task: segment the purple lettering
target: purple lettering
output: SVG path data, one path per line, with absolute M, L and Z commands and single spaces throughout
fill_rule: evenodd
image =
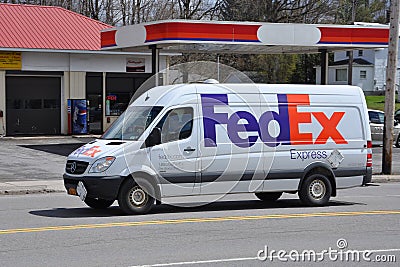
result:
M 214 106 L 223 105 L 228 105 L 228 96 L 225 94 L 202 94 L 201 97 L 202 106 L 203 114 L 204 138 L 204 143 L 205 147 L 213 147 L 217 146 L 216 141 L 216 124 L 227 124 L 228 120 L 228 113 L 214 113 Z
M 236 145 L 240 147 L 250 147 L 255 144 L 259 136 L 250 136 L 246 138 L 241 138 L 239 135 L 240 132 L 247 132 L 254 131 L 258 132 L 259 130 L 258 123 L 255 117 L 251 113 L 244 111 L 239 111 L 232 114 L 232 116 L 228 119 L 228 123 L 227 127 L 228 135 L 231 141 Z M 249 123 L 245 124 L 241 124 L 237 123 L 242 119 L 246 120 Z
M 282 94 L 278 94 L 279 114 L 273 111 L 268 111 L 262 114 L 259 121 L 260 135 L 261 139 L 267 146 L 274 147 L 280 144 L 286 145 L 290 145 L 290 132 L 289 117 L 287 99 L 286 95 Z M 268 129 L 269 123 L 273 120 L 278 122 L 280 129 L 280 133 L 276 138 L 271 136 Z

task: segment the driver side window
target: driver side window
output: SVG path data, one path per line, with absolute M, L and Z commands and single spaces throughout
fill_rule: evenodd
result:
M 189 138 L 192 132 L 193 122 L 193 109 L 190 107 L 183 108 L 178 108 L 170 110 L 161 120 L 157 125 L 161 130 L 161 143 L 165 143 L 184 139 Z

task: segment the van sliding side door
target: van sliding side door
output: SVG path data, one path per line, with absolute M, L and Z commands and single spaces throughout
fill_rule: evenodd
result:
M 262 143 L 258 137 L 257 124 L 260 117 L 260 105 L 258 92 L 242 93 L 240 94 L 229 92 L 225 94 L 200 94 L 200 107 L 202 119 L 202 125 L 200 133 L 201 167 L 201 194 L 222 194 L 236 192 L 253 192 L 262 187 L 264 176 L 262 157 Z

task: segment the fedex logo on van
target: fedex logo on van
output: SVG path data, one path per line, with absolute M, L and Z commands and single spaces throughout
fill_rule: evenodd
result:
M 310 106 L 309 94 L 278 94 L 278 112 L 272 111 L 267 111 L 261 115 L 259 119 L 249 112 L 245 111 L 238 111 L 229 116 L 228 113 L 221 113 L 215 112 L 215 107 L 220 106 L 229 106 L 228 98 L 228 94 L 201 94 L 201 98 L 203 114 L 204 140 L 206 147 L 213 147 L 217 146 L 216 135 L 216 125 L 227 125 L 228 138 L 236 145 L 243 148 L 253 146 L 259 137 L 268 147 L 275 147 L 279 145 L 295 145 L 318 144 L 325 144 L 330 138 L 337 144 L 347 144 L 347 142 L 337 128 L 345 113 L 346 112 L 335 112 L 329 117 L 323 112 L 299 112 L 297 106 Z M 299 124 L 312 124 L 312 117 L 314 117 L 322 127 L 321 131 L 314 140 L 312 132 L 300 132 Z M 273 136 L 268 129 L 269 125 L 273 121 L 278 122 L 280 130 L 278 136 Z M 248 133 L 246 138 L 241 137 L 239 133 Z

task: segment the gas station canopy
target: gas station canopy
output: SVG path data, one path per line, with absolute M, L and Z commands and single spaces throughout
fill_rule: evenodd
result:
M 352 25 L 306 24 L 285 24 L 253 22 L 172 20 L 170 21 L 161 21 L 107 29 L 101 31 L 101 46 L 103 50 L 110 50 L 131 52 L 152 51 L 152 73 L 155 74 L 159 72 L 158 65 L 159 51 L 175 53 L 254 54 L 278 54 L 321 53 L 321 84 L 327 84 L 328 76 L 328 52 L 343 50 L 365 49 L 384 48 L 388 46 L 389 36 L 389 25 L 359 23 Z
M 284 24 L 253 22 L 173 20 L 171 21 L 161 21 L 107 29 L 101 31 L 101 46 L 103 50 L 136 51 L 148 51 L 149 46 L 160 48 L 165 52 L 194 53 L 271 54 L 294 53 L 315 53 L 323 51 L 328 51 L 382 48 L 387 47 L 389 38 L 389 26 L 378 24 L 337 25 L 323 24 Z

